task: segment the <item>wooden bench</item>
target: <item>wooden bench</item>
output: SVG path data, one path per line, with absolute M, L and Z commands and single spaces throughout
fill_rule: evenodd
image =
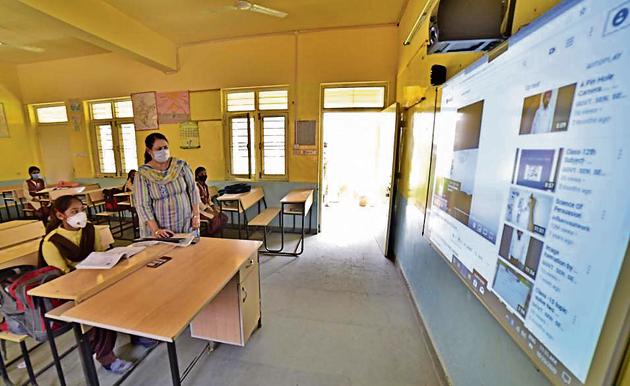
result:
M 238 226 L 239 238 L 241 238 L 241 213 L 243 218 L 243 223 L 245 230 L 246 238 L 249 238 L 248 226 L 249 222 L 247 218 L 247 210 L 257 204 L 259 212 L 260 214 L 260 202 L 262 201 L 266 209 L 267 206 L 264 195 L 264 191 L 262 187 L 252 187 L 250 191 L 245 193 L 229 194 L 225 194 L 217 198 L 220 206 L 221 212 L 230 212 L 230 223 L 234 225 L 233 214 L 236 213 L 238 222 Z
M 253 226 L 266 227 L 277 217 L 281 210 L 280 208 L 266 208 L 258 215 L 248 223 L 249 226 Z

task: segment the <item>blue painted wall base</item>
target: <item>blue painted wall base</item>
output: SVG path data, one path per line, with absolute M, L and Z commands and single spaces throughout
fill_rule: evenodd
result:
M 470 292 L 439 254 L 433 250 L 421 233 L 423 221 L 423 214 L 416 206 L 408 205 L 404 197 L 398 196 L 397 213 L 394 241 L 396 257 L 410 288 L 415 302 L 450 384 L 457 386 L 550 386 L 549 381 L 537 370 L 529 359 L 484 307 Z

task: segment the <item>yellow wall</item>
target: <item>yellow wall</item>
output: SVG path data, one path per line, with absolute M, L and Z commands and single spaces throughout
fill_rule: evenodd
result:
M 0 101 L 4 106 L 5 113 L 9 128 L 9 138 L 0 138 L 0 153 L 2 156 L 0 162 L 0 181 L 24 179 L 28 175 L 27 170 L 29 166 L 38 163 L 37 145 L 35 134 L 26 123 L 25 114 L 23 108 L 17 73 L 15 67 L 5 64 L 0 64 Z
M 17 68 L 24 103 L 36 103 L 77 99 L 81 100 L 124 96 L 134 92 L 155 91 L 195 90 L 274 85 L 289 85 L 291 97 L 288 156 L 289 180 L 297 182 L 317 182 L 317 156 L 293 156 L 293 121 L 301 119 L 319 119 L 320 84 L 328 82 L 385 81 L 394 89 L 397 58 L 397 29 L 394 25 L 313 32 L 299 34 L 285 34 L 229 40 L 185 46 L 180 49 L 180 71 L 174 74 L 166 74 L 116 54 L 107 54 L 21 65 Z M 198 150 L 180 150 L 178 144 L 178 125 L 165 125 L 160 129 L 177 146 L 172 146 L 174 155 L 189 160 L 193 167 L 202 164 L 210 168 L 209 179 L 224 180 L 225 161 L 222 132 L 215 123 L 207 122 L 200 126 L 202 148 Z M 85 167 L 85 159 L 76 156 L 90 150 L 86 132 L 81 133 L 83 140 L 72 141 L 73 162 L 77 178 L 93 177 L 93 172 Z M 140 147 L 148 132 L 138 132 L 137 139 Z

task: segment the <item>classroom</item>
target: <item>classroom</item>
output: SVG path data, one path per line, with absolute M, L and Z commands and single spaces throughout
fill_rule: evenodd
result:
M 6 385 L 427 386 L 630 386 L 630 204 L 626 198 L 630 175 L 630 131 L 627 124 L 630 96 L 630 3 L 626 0 L 187 0 L 0 0 L 0 382 Z

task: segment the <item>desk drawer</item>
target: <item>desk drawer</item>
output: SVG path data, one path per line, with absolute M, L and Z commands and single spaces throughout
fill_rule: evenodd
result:
M 242 283 L 246 281 L 249 275 L 253 272 L 258 272 L 259 268 L 258 253 L 256 252 L 251 256 L 247 260 L 241 267 L 239 271 L 239 275 L 240 279 L 239 282 Z

